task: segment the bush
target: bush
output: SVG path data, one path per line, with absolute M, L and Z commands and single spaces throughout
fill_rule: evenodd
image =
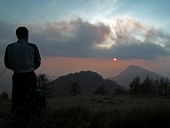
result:
M 115 95 L 126 94 L 126 90 L 121 87 L 118 87 L 115 91 L 114 95 L 115 93 Z
M 0 96 L 0 100 L 8 100 L 9 98 L 8 94 L 5 90 L 4 92 L 2 92 Z
M 107 94 L 108 92 L 107 90 L 106 92 L 106 88 L 103 84 L 99 86 L 94 93 L 95 94 Z

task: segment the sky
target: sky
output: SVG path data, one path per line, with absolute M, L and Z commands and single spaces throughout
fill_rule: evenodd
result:
M 25 0 L 19 0 L 15 1 L 11 0 L 0 0 L 0 61 L 3 61 L 3 58 L 6 46 L 17 41 L 15 34 L 15 30 L 20 26 L 24 26 L 28 28 L 29 32 L 29 42 L 36 44 L 40 52 L 42 61 L 41 67 L 35 72 L 49 74 L 53 76 L 60 76 L 75 72 L 90 70 L 98 73 L 105 78 L 109 77 L 116 76 L 122 71 L 130 65 L 136 65 L 157 73 L 166 77 L 170 77 L 170 7 L 169 9 L 170 1 L 168 0 L 92 0 L 47 0 L 31 1 Z

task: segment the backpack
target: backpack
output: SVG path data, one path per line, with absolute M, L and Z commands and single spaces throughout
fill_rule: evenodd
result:
M 47 110 L 48 106 L 48 104 L 46 98 L 43 94 L 42 90 L 40 89 L 36 89 L 34 101 L 34 105 L 33 108 L 34 106 L 34 111 L 40 115 L 41 115 Z
M 32 102 L 31 109 L 32 107 L 31 112 L 31 120 L 34 121 L 38 120 L 38 118 L 42 116 L 49 108 L 49 105 L 47 101 L 45 96 L 43 95 L 43 91 L 40 89 L 36 89 L 35 93 L 35 97 Z

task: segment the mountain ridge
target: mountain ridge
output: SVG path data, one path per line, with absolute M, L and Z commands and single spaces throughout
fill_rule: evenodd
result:
M 118 76 L 112 77 L 110 77 L 106 78 L 112 80 L 116 82 L 122 86 L 126 87 L 127 89 L 129 88 L 129 84 L 135 77 L 139 77 L 141 81 L 141 82 L 145 79 L 147 75 L 153 79 L 154 79 L 154 80 L 158 78 L 159 79 L 163 77 L 163 76 L 158 74 L 154 72 L 143 68 L 139 66 L 131 65 L 129 66 L 124 70 L 117 75 Z
M 54 79 L 53 85 L 56 91 L 56 95 L 69 95 L 69 91 L 68 90 L 72 83 L 78 82 L 81 86 L 82 92 L 82 94 L 93 94 L 97 88 L 103 84 L 106 88 L 106 90 L 110 93 L 114 93 L 115 89 L 119 86 L 116 82 L 106 79 L 105 79 L 99 74 L 95 72 L 89 71 L 89 70 L 87 71 L 83 71 L 72 73 L 62 76 L 61 76 L 55 80 Z
M 94 77 L 96 75 L 98 75 L 98 81 L 97 83 L 97 78 L 89 77 L 84 75 L 81 76 L 82 78 L 78 80 L 85 79 L 84 83 L 88 84 L 88 82 L 86 82 L 91 80 L 89 79 L 96 79 L 96 82 L 97 86 L 94 84 L 90 84 L 93 86 L 88 88 L 87 90 L 92 93 L 100 84 L 104 83 L 108 85 L 106 89 L 109 90 L 114 90 L 117 85 L 120 85 L 126 87 L 128 90 L 128 84 L 137 76 L 141 77 L 141 81 L 145 79 L 146 77 L 146 75 L 148 75 L 154 79 L 164 77 L 160 75 L 151 71 L 145 69 L 141 67 L 133 65 L 130 65 L 124 70 L 117 75 L 118 76 L 113 77 L 109 77 L 105 79 L 102 76 L 95 72 L 93 72 L 94 73 Z M 10 70 L 8 70 L 1 75 L 0 80 L 0 95 L 3 91 L 7 91 L 9 95 L 12 91 L 12 76 L 13 72 Z M 1 60 L 0 62 L 0 71 L 3 72 L 5 68 L 4 64 Z M 50 79 L 55 81 L 57 79 L 63 77 L 63 76 L 56 77 L 52 77 L 49 75 L 47 75 Z M 71 78 L 73 79 L 69 79 L 70 83 L 68 83 L 69 85 L 73 82 L 75 78 Z M 111 84 L 113 84 L 114 82 L 116 86 L 112 88 Z M 79 72 L 80 74 L 84 72 L 86 71 L 81 71 Z M 75 73 L 69 73 L 70 75 L 73 74 L 77 74 Z M 84 85 L 83 82 L 79 82 L 83 85 Z M 124 73 L 124 71 L 127 71 L 128 69 L 128 72 Z M 92 82 L 92 81 L 89 83 L 95 83 L 94 81 Z M 68 91 L 68 85 L 66 90 Z M 66 82 L 66 80 L 62 80 L 65 82 Z M 62 88 L 61 86 L 59 90 Z M 68 75 L 63 75 L 65 76 L 69 75 L 67 74 Z M 90 71 L 91 73 L 92 73 L 92 71 Z M 138 72 L 138 73 L 136 72 L 137 70 Z M 74 75 L 73 75 L 74 77 L 76 76 Z M 112 91 L 112 92 L 110 91 L 112 93 L 114 92 Z M 154 74 L 156 75 L 151 75 Z M 40 74 L 39 72 L 38 74 Z M 142 74 L 142 78 L 141 76 Z M 85 89 L 86 91 L 86 87 Z M 130 76 L 132 77 L 129 77 Z

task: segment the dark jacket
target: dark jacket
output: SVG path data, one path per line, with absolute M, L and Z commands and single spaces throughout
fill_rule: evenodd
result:
M 5 52 L 4 60 L 6 68 L 10 69 L 17 73 L 25 73 L 34 71 L 40 66 L 41 62 L 41 60 L 39 52 L 37 46 L 34 44 L 29 43 L 27 42 L 23 39 L 20 39 L 16 42 L 8 45 Z

